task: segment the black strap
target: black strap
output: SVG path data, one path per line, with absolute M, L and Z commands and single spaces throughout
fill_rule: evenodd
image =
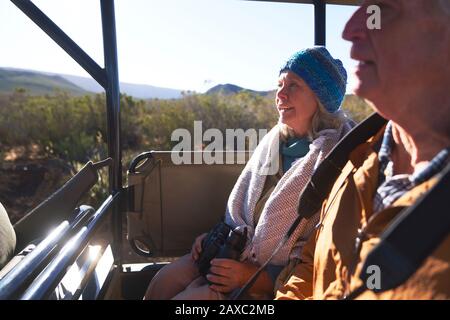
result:
M 230 296 L 230 300 L 237 300 L 251 287 L 276 253 L 280 250 L 303 219 L 309 219 L 319 210 L 323 202 L 328 195 L 335 181 L 341 172 L 348 160 L 348 156 L 355 147 L 365 142 L 371 137 L 377 133 L 386 122 L 386 120 L 376 113 L 374 113 L 356 126 L 342 138 L 338 144 L 333 148 L 329 154 L 323 161 L 316 170 L 299 198 L 298 211 L 299 216 L 294 222 L 287 233 L 272 254 L 261 266 L 242 288 Z
M 372 290 L 377 293 L 395 288 L 403 283 L 421 266 L 424 261 L 448 235 L 450 230 L 450 216 L 449 211 L 450 203 L 448 191 L 450 190 L 450 164 L 448 164 L 441 174 L 438 182 L 418 201 L 413 205 L 405 209 L 390 225 L 382 235 L 379 243 L 369 254 L 364 263 L 360 277 L 364 284 L 345 298 L 349 300 L 354 299 L 367 289 L 366 284 L 371 275 L 364 272 L 370 266 L 379 266 L 381 278 L 381 286 Z
M 318 167 L 311 178 L 301 195 L 299 199 L 298 210 L 298 214 L 306 218 L 312 217 L 320 208 L 323 202 L 330 192 L 336 180 L 341 173 L 343 168 L 347 162 L 350 154 L 357 146 L 365 142 L 379 131 L 387 121 L 378 114 L 373 112 L 373 114 L 353 128 L 331 151 Z

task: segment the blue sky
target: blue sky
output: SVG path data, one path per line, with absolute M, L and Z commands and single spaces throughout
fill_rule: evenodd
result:
M 115 0 L 120 81 L 202 92 L 214 85 L 221 83 L 231 83 L 254 90 L 269 90 L 275 88 L 279 67 L 295 51 L 314 44 L 313 19 L 313 5 L 308 5 L 230 0 Z M 0 37 L 2 45 L 0 52 L 0 67 L 13 67 L 84 76 L 89 75 L 8 0 L 0 0 Z M 103 61 L 100 10 L 99 0 L 34 0 L 33 2 L 51 18 L 102 67 Z M 349 89 L 353 82 L 351 74 L 356 63 L 349 58 L 350 44 L 340 37 L 346 21 L 356 9 L 356 7 L 327 5 L 327 45 L 332 54 L 342 60 L 349 73 Z

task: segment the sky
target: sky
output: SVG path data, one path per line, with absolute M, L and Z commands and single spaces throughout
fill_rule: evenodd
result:
M 233 0 L 115 0 L 115 8 L 120 82 L 125 82 L 201 92 L 217 84 L 231 83 L 253 90 L 275 90 L 279 70 L 284 61 L 297 50 L 314 45 L 314 10 L 312 5 Z M 81 67 L 8 0 L 0 0 L 0 67 L 11 67 L 90 77 Z M 102 67 L 104 66 L 100 11 L 100 0 L 34 0 L 33 2 Z M 349 74 L 347 91 L 350 92 L 354 82 L 352 72 L 356 63 L 349 58 L 350 43 L 340 38 L 345 23 L 357 8 L 350 6 L 327 5 L 327 46 L 332 55 L 342 60 Z

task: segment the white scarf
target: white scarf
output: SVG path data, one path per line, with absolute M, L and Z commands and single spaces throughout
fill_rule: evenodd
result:
M 331 150 L 351 127 L 346 123 L 338 129 L 330 129 L 322 130 L 319 135 L 310 145 L 309 152 L 302 158 L 295 161 L 289 170 L 285 172 L 266 202 L 255 229 L 254 222 L 255 206 L 260 198 L 264 186 L 267 173 L 272 174 L 278 173 L 280 132 L 279 125 L 275 126 L 261 141 L 239 177 L 229 197 L 226 211 L 225 222 L 233 227 L 242 226 L 247 226 L 249 241 L 241 257 L 241 261 L 248 259 L 254 262 L 261 264 L 267 260 L 283 238 L 298 215 L 297 210 L 299 196 L 307 184 L 314 171 Z M 272 259 L 270 264 L 277 265 L 286 265 L 290 259 L 299 257 L 303 246 L 318 220 L 318 212 L 314 217 L 307 220 L 302 221 L 290 238 Z

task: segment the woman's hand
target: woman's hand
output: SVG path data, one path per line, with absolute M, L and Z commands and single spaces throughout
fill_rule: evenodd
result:
M 217 259 L 219 258 L 211 260 L 211 264 L 210 273 L 206 276 L 209 281 L 213 283 L 210 288 L 215 291 L 224 293 L 228 293 L 232 291 L 237 288 L 242 287 L 257 269 L 256 265 L 241 262 L 229 259 Z
M 206 237 L 207 233 L 203 233 L 195 239 L 194 243 L 191 250 L 191 255 L 193 260 L 196 261 L 199 257 L 202 250 L 202 242 L 205 237 Z

